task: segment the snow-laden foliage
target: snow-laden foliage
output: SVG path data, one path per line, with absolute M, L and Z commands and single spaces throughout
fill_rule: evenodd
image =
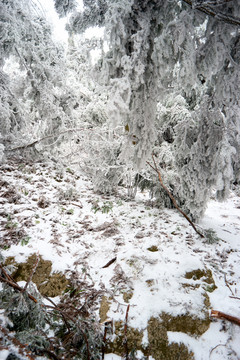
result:
M 198 218 L 204 210 L 213 186 L 217 191 L 217 198 L 222 199 L 226 198 L 232 183 L 239 178 L 239 95 L 239 34 L 238 29 L 227 22 L 221 22 L 216 18 L 206 17 L 203 13 L 191 11 L 189 7 L 181 2 L 143 1 L 119 2 L 121 1 L 108 2 L 108 11 L 105 17 L 106 31 L 109 41 L 109 50 L 103 62 L 103 77 L 110 86 L 111 94 L 108 104 L 109 117 L 125 126 L 127 136 L 130 140 L 122 153 L 126 156 L 131 148 L 134 153 L 134 162 L 138 167 L 144 164 L 145 160 L 150 154 L 155 145 L 158 149 L 160 163 L 165 167 L 166 154 L 171 154 L 172 163 L 170 172 L 166 178 L 166 184 L 172 189 L 174 196 L 178 198 L 179 202 L 194 218 Z M 229 4 L 218 7 L 218 11 L 224 10 L 226 16 L 239 15 L 239 9 L 236 4 Z M 171 133 L 172 139 L 164 139 Z M 157 103 L 159 112 L 156 119 Z M 180 109 L 178 100 L 182 98 Z M 162 137 L 161 142 L 155 140 Z M 164 113 L 167 106 L 167 115 Z
M 11 147 L 13 147 L 13 139 L 16 145 L 27 144 L 33 140 L 50 135 L 55 135 L 61 130 L 71 123 L 71 109 L 75 106 L 74 99 L 69 102 L 70 92 L 65 85 L 66 83 L 67 71 L 64 59 L 65 55 L 62 46 L 55 44 L 52 39 L 51 34 L 51 29 L 44 18 L 42 13 L 32 1 L 26 0 L 19 2 L 9 0 L 1 3 L 1 44 L 0 53 L 2 69 L 1 72 L 1 88 L 2 108 L 0 121 L 2 135 L 5 142 L 11 140 Z M 37 151 L 42 151 L 41 146 Z
M 71 31 L 78 32 L 84 32 L 88 27 L 93 26 L 97 26 L 101 27 L 103 25 L 106 11 L 107 11 L 107 0 L 98 0 L 94 1 L 90 0 L 83 0 L 84 8 L 84 12 L 79 12 L 73 13 L 67 26 L 68 31 L 73 32 Z
M 77 4 L 76 0 L 55 0 L 55 8 L 60 18 L 64 17 L 69 13 L 76 9 L 77 5 Z

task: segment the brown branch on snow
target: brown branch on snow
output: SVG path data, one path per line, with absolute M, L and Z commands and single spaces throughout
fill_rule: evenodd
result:
M 117 257 L 114 257 L 114 258 L 107 263 L 107 264 L 102 267 L 102 268 L 106 268 L 110 266 L 112 264 L 117 260 Z
M 105 354 L 106 343 L 107 337 L 107 332 L 109 328 L 109 325 L 113 326 L 113 321 L 111 320 L 106 320 L 104 323 L 104 332 L 102 346 L 102 360 L 104 360 Z
M 222 319 L 225 319 L 236 324 L 240 326 L 240 318 L 235 317 L 227 314 L 220 311 L 215 310 L 211 310 L 211 317 Z
M 172 200 L 173 204 L 178 211 L 184 216 L 193 228 L 198 235 L 203 238 L 204 238 L 204 235 L 199 231 L 191 220 L 179 207 L 175 199 L 171 193 L 168 189 L 164 184 L 162 180 L 161 174 L 159 169 L 158 168 L 153 154 L 152 153 L 152 157 L 154 164 L 154 166 L 150 163 L 147 161 L 147 164 L 158 174 L 158 178 L 160 183 L 163 188 L 167 193 L 171 200 Z
M 128 360 L 129 358 L 128 340 L 127 337 L 128 323 L 127 325 L 128 320 L 128 316 L 130 305 L 131 304 L 128 304 L 126 312 L 125 320 L 124 331 L 124 340 L 125 356 L 125 360 Z
M 182 0 L 193 8 L 202 12 L 210 16 L 215 18 L 220 21 L 233 25 L 238 26 L 240 26 L 240 20 L 238 17 L 230 16 L 232 15 L 227 15 L 217 10 L 215 10 L 214 5 L 222 5 L 225 4 L 231 0 L 226 0 L 224 1 L 220 4 L 218 2 L 211 4 L 211 6 L 210 7 L 209 3 L 205 3 L 203 2 L 198 4 L 194 4 L 194 1 L 190 0 Z

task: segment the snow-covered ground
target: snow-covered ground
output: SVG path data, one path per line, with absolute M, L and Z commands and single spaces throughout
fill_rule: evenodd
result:
M 198 225 L 203 229 L 213 229 L 220 239 L 213 242 L 200 238 L 186 220 L 175 210 L 154 208 L 146 193 L 139 193 L 134 201 L 126 200 L 123 195 L 107 197 L 94 193 L 90 182 L 83 175 L 69 169 L 62 170 L 51 164 L 12 164 L 1 165 L 0 174 L 0 239 L 3 257 L 14 256 L 17 262 L 23 262 L 33 253 L 38 253 L 46 260 L 51 260 L 53 264 L 52 271 L 60 271 L 68 275 L 74 271 L 79 277 L 83 276 L 83 268 L 97 289 L 104 289 L 111 299 L 107 319 L 124 321 L 127 307 L 129 302 L 128 326 L 144 330 L 143 343 L 148 343 L 147 325 L 150 318 L 166 313 L 174 317 L 186 314 L 203 320 L 211 309 L 218 310 L 233 316 L 240 318 L 240 197 L 233 195 L 224 203 L 210 202 L 204 217 Z M 195 360 L 210 360 L 240 359 L 239 326 L 227 321 L 211 318 L 210 328 L 199 337 L 178 331 L 168 331 L 168 342 L 184 343 L 194 354 Z M 216 290 L 200 278 L 185 276 L 198 270 L 211 271 Z M 13 236 L 6 227 L 7 222 L 18 230 L 22 237 L 21 241 Z M 121 359 L 117 355 L 111 354 L 105 356 L 106 360 Z M 0 355 L 0 359 L 5 359 L 4 350 Z

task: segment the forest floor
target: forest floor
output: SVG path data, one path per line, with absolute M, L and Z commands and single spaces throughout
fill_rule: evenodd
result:
M 0 166 L 0 238 L 1 252 L 5 259 L 14 257 L 16 263 L 24 263 L 33 254 L 39 254 L 43 260 L 52 261 L 51 273 L 62 272 L 68 279 L 76 278 L 88 287 L 92 286 L 101 295 L 94 310 L 102 323 L 110 320 L 113 324 L 126 321 L 129 329 L 138 329 L 141 334 L 141 345 L 136 354 L 137 359 L 143 358 L 142 349 L 147 348 L 150 337 L 154 335 L 154 330 L 150 328 L 149 321 L 159 320 L 156 324 L 156 338 L 160 323 L 165 327 L 166 333 L 165 345 L 169 346 L 174 343 L 185 345 L 195 360 L 235 360 L 240 359 L 240 348 L 239 343 L 240 327 L 228 320 L 216 319 L 209 315 L 212 309 L 240 318 L 240 198 L 232 193 L 227 201 L 221 203 L 211 200 L 204 216 L 198 225 L 200 229 L 213 229 L 208 238 L 201 238 L 177 210 L 155 208 L 147 193 L 138 193 L 135 200 L 127 200 L 123 188 L 116 196 L 103 196 L 94 192 L 90 181 L 82 174 L 69 168 L 61 169 L 55 164 L 29 163 L 10 161 Z M 112 350 L 113 354 L 105 355 L 105 359 L 121 359 L 117 345 Z M 152 358 L 160 359 L 162 355 L 152 346 Z M 6 359 L 7 354 L 6 350 L 0 350 L 0 359 Z M 190 322 L 190 326 L 181 324 L 180 318 L 185 322 Z M 166 355 L 166 359 L 174 359 L 172 355 Z M 167 324 L 162 321 L 167 315 Z M 59 297 L 53 297 L 56 303 Z

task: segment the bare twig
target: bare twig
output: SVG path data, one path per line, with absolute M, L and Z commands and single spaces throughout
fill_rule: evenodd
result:
M 220 311 L 215 310 L 211 310 L 211 316 L 217 318 L 221 319 L 225 319 L 236 324 L 240 326 L 240 318 L 234 317 L 230 315 L 224 313 Z
M 225 344 L 219 344 L 212 348 L 209 355 L 211 358 L 211 355 L 215 349 L 216 349 L 221 346 L 225 347 L 226 345 L 227 347 L 227 343 Z
M 224 274 L 224 278 L 226 286 L 227 286 L 230 291 L 232 295 L 233 297 L 234 295 L 234 294 L 232 290 L 233 289 L 231 289 L 226 277 L 226 274 Z
M 240 297 L 230 296 L 228 297 L 235 299 L 240 300 Z
M 80 203 L 81 204 L 74 203 L 72 202 L 71 204 L 82 209 L 83 207 L 84 206 Z
M 10 274 L 7 273 L 7 272 L 1 264 L 0 263 L 0 268 L 3 275 L 3 277 L 4 275 L 6 279 L 14 283 L 14 281 Z
M 124 331 L 124 340 L 125 356 L 125 360 L 128 360 L 129 358 L 128 341 L 127 334 L 128 326 L 127 324 L 128 320 L 128 316 L 130 305 L 131 304 L 128 304 L 126 312 L 125 320 Z
M 193 228 L 198 235 L 203 238 L 204 238 L 204 236 L 196 227 L 189 217 L 181 210 L 177 204 L 175 199 L 171 193 L 168 189 L 163 183 L 160 171 L 157 166 L 156 163 L 155 159 L 153 154 L 152 153 L 152 158 L 154 163 L 154 167 L 151 163 L 150 164 L 147 160 L 147 164 L 158 174 L 158 178 L 160 183 L 163 188 L 167 193 L 171 200 L 172 200 L 173 204 L 178 211 L 184 216 Z

